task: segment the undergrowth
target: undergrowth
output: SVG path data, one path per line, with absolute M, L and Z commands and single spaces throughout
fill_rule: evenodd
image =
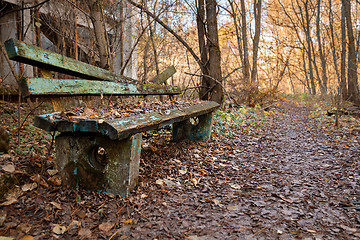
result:
M 235 137 L 237 132 L 244 132 L 252 130 L 263 125 L 266 118 L 279 113 L 275 110 L 263 111 L 258 104 L 254 108 L 250 107 L 242 106 L 238 108 L 234 108 L 224 109 L 218 110 L 214 115 L 214 122 L 213 129 L 215 134 L 224 136 L 228 138 L 232 138 Z
M 328 112 L 335 112 L 338 110 L 336 102 L 334 96 L 324 96 L 305 94 L 297 94 L 293 95 L 287 95 L 286 98 L 295 102 L 296 104 L 308 107 L 310 108 L 311 114 L 312 117 L 317 118 L 321 121 L 325 123 L 329 126 L 333 126 L 345 129 L 354 129 L 360 127 L 360 119 L 350 115 L 339 115 L 339 124 L 340 125 L 336 126 L 336 118 L 335 114 L 332 115 Z M 340 111 L 347 107 L 352 106 L 351 102 L 343 102 L 339 107 L 338 105 Z

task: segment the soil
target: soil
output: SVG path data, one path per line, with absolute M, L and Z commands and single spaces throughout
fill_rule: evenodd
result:
M 23 156 L 14 152 L 0 157 L 2 173 L 22 174 L 22 178 L 16 178 L 17 182 L 3 198 L 0 209 L 0 236 L 28 239 L 214 239 L 360 239 L 360 169 L 359 132 L 329 126 L 312 115 L 309 108 L 290 102 L 284 102 L 279 109 L 280 113 L 273 116 L 256 129 L 243 132 L 233 132 L 233 139 L 218 135 L 213 135 L 211 141 L 204 143 L 183 142 L 180 144 L 171 142 L 168 134 L 147 134 L 142 151 L 139 182 L 138 188 L 126 198 L 122 198 L 108 194 L 88 192 L 80 189 L 69 189 L 61 185 L 61 180 L 57 179 L 52 154 Z M 9 164 L 14 164 L 14 169 L 9 168 Z

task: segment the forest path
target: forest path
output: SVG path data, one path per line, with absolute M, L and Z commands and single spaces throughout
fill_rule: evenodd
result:
M 299 106 L 291 102 L 284 102 L 281 106 L 281 113 L 268 120 L 268 122 L 253 132 L 235 133 L 235 139 L 216 139 L 209 143 L 195 147 L 191 145 L 186 146 L 192 153 L 188 156 L 176 155 L 172 145 L 162 158 L 169 155 L 170 163 L 162 162 L 159 171 L 151 177 L 165 181 L 164 185 L 161 181 L 156 196 L 152 196 L 152 206 L 148 206 L 142 214 L 151 220 L 149 236 L 159 234 L 171 238 L 191 237 L 190 239 L 338 239 L 360 239 L 360 214 L 359 135 L 329 127 L 311 115 L 310 108 Z M 177 173 L 178 169 L 188 169 L 186 174 Z M 168 175 L 158 174 L 165 170 Z

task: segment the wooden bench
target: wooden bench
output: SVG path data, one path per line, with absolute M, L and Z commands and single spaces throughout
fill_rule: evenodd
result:
M 35 126 L 47 131 L 57 131 L 61 133 L 55 138 L 56 150 L 56 162 L 64 184 L 74 186 L 79 185 L 90 190 L 108 192 L 125 196 L 136 186 L 138 177 L 142 136 L 142 132 L 158 129 L 168 125 L 172 125 L 174 141 L 188 140 L 197 141 L 206 141 L 210 136 L 212 121 L 212 114 L 220 105 L 215 102 L 205 102 L 178 109 L 152 112 L 133 116 L 110 119 L 82 119 L 75 121 L 59 117 L 59 112 L 36 116 L 34 122 Z M 39 67 L 44 78 L 25 78 L 20 80 L 20 89 L 23 96 L 28 97 L 32 96 L 36 97 L 45 96 L 58 100 L 53 100 L 55 111 L 63 111 L 59 97 L 69 97 L 85 95 L 175 95 L 181 93 L 179 87 L 154 84 L 139 84 L 134 80 L 114 73 L 55 53 L 11 38 L 5 44 L 9 59 Z M 53 79 L 50 70 L 62 73 L 83 79 Z M 154 82 L 165 82 L 162 78 L 172 74 L 164 73 L 155 78 Z M 189 120 L 197 118 L 196 124 Z M 171 73 L 175 70 L 170 68 Z

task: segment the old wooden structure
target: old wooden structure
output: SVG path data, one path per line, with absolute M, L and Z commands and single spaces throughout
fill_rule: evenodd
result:
M 212 121 L 212 114 L 220 105 L 214 102 L 208 102 L 190 106 L 182 109 L 169 110 L 166 114 L 159 112 L 153 112 L 130 117 L 118 118 L 110 120 L 90 119 L 80 120 L 75 122 L 53 117 L 56 112 L 35 117 L 35 126 L 47 131 L 57 131 L 62 133 L 56 137 L 56 152 L 57 164 L 64 183 L 70 185 L 79 185 L 91 190 L 109 192 L 125 196 L 134 188 L 138 180 L 142 132 L 157 129 L 172 124 L 173 128 L 173 140 L 178 141 L 186 139 L 196 141 L 204 141 L 209 139 Z M 10 39 L 4 44 L 10 59 L 20 62 L 40 67 L 44 77 L 40 78 L 25 78 L 21 80 L 21 90 L 23 97 L 38 96 L 59 97 L 81 95 L 175 95 L 181 92 L 178 87 L 155 84 L 138 84 L 133 80 L 94 66 L 89 65 L 14 39 Z M 85 79 L 53 79 L 50 71 L 54 71 Z M 152 82 L 163 83 L 176 69 L 170 68 Z M 190 119 L 195 117 L 198 119 L 197 124 L 190 123 Z M 55 108 L 60 104 L 54 104 Z

